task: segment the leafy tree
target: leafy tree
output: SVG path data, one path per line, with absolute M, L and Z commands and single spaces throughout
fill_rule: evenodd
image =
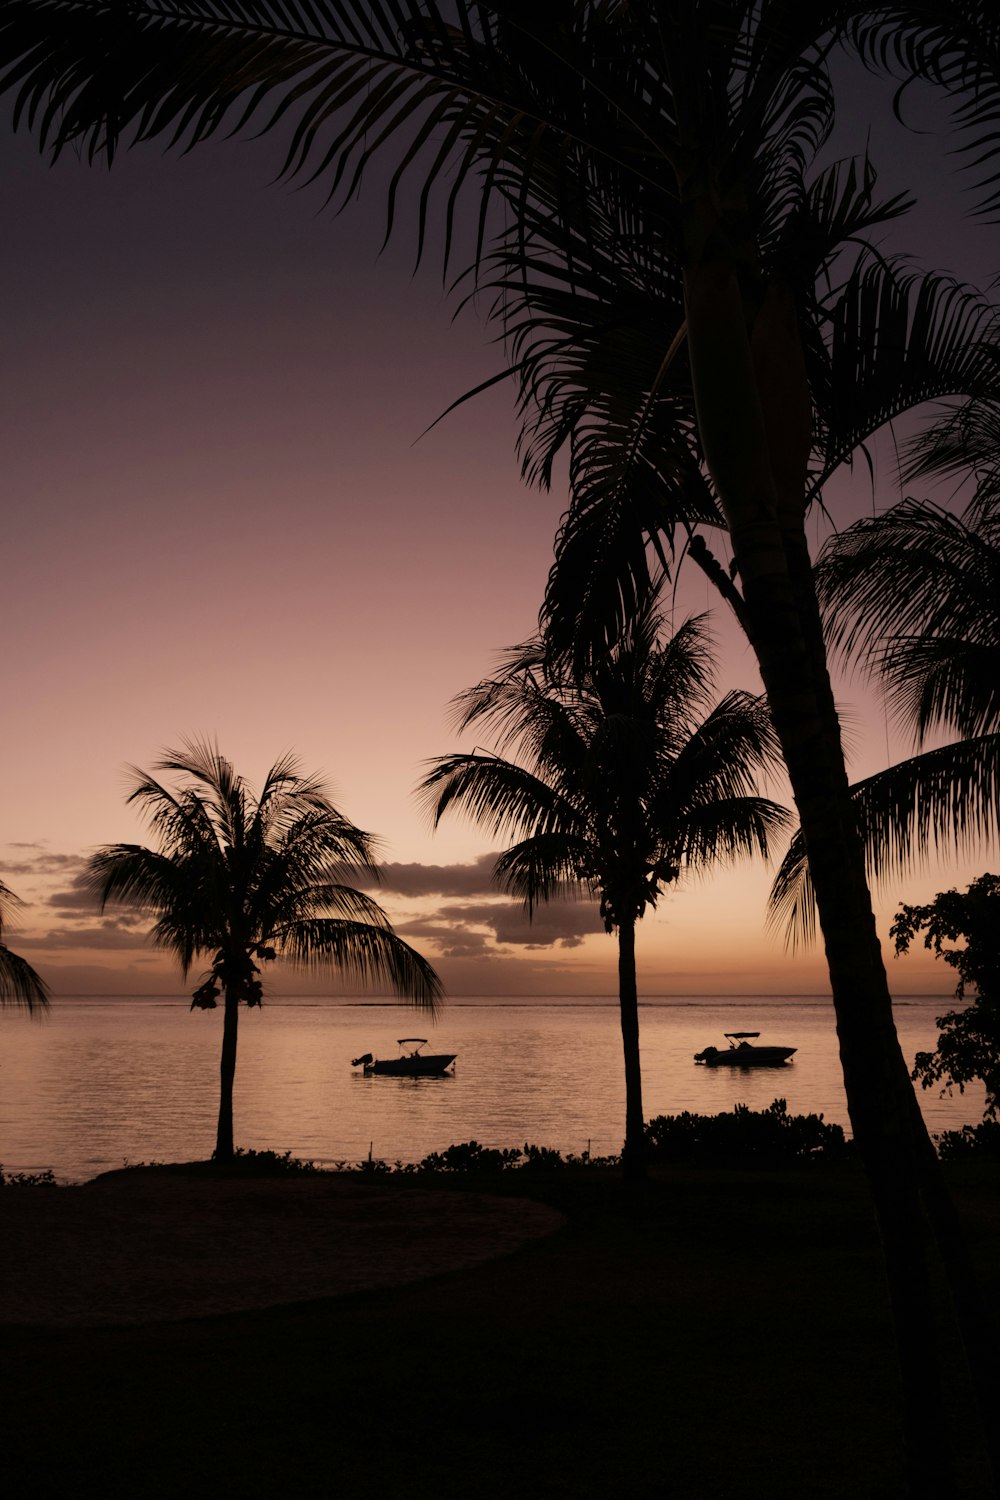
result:
M 378 878 L 372 837 L 358 829 L 333 806 L 321 781 L 300 774 L 294 759 L 285 756 L 272 766 L 256 794 L 213 745 L 192 740 L 180 751 L 168 751 L 154 769 L 173 773 L 179 780 L 173 789 L 138 769 L 129 799 L 143 811 L 158 839 L 158 849 L 124 843 L 102 847 L 91 858 L 88 878 L 103 907 L 115 901 L 155 916 L 151 941 L 175 954 L 186 976 L 199 955 L 210 955 L 209 973 L 194 991 L 192 1008 L 214 1008 L 221 993 L 224 1006 L 220 1104 L 215 1160 L 233 1160 L 233 1084 L 235 1074 L 239 1005 L 260 1006 L 262 999 L 261 965 L 280 956 L 295 965 L 333 968 L 364 984 L 377 979 L 431 1013 L 442 988 L 431 966 L 395 934 L 379 904 L 344 881 Z
M 45 1010 L 49 1002 L 49 991 L 44 981 L 24 959 L 9 949 L 3 941 L 4 922 L 9 923 L 13 910 L 23 905 L 10 889 L 0 882 L 0 1008 L 9 1005 L 22 1007 L 32 1014 Z
M 498 753 L 457 753 L 440 758 L 421 785 L 437 823 L 449 809 L 462 810 L 496 837 L 518 836 L 494 865 L 499 887 L 523 899 L 530 914 L 539 902 L 580 894 L 598 901 L 605 930 L 617 934 L 620 1011 L 626 1082 L 625 1170 L 635 1178 L 645 1169 L 635 944 L 635 925 L 677 879 L 723 858 L 767 852 L 769 837 L 787 821 L 783 808 L 753 793 L 754 776 L 774 765 L 777 751 L 764 702 L 744 692 L 730 692 L 713 706 L 705 620 L 689 619 L 661 646 L 661 616 L 650 598 L 615 645 L 579 676 L 549 653 L 540 637 L 508 653 L 499 676 L 483 681 L 457 699 L 459 728 L 483 724 L 493 733 Z
M 978 1080 L 986 1084 L 985 1116 L 995 1120 L 1000 1110 L 1000 877 L 985 873 L 961 892 L 955 889 L 939 893 L 932 902 L 922 905 L 901 905 L 891 927 L 897 955 L 907 953 L 917 933 L 924 932 L 924 946 L 958 971 L 957 999 L 964 999 L 968 986 L 975 988 L 974 1002 L 961 1011 L 950 1011 L 935 1021 L 941 1030 L 936 1051 L 917 1053 L 912 1075 L 925 1089 L 940 1083 L 963 1090 L 966 1084 Z M 945 946 L 962 939 L 963 947 Z

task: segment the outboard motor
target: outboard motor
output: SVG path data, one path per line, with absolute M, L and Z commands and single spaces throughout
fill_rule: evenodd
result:
M 373 1061 L 373 1055 L 369 1052 L 358 1057 L 352 1060 L 352 1066 L 367 1065 Z

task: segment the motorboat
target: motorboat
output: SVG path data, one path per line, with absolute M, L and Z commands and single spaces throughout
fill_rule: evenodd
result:
M 759 1046 L 752 1044 L 760 1035 L 759 1031 L 728 1033 L 724 1034 L 729 1044 L 727 1048 L 708 1047 L 694 1055 L 694 1060 L 707 1066 L 754 1067 L 780 1066 L 786 1063 L 797 1050 L 793 1047 L 771 1045 Z
M 454 1062 L 457 1054 L 430 1054 L 421 1050 L 428 1045 L 427 1039 L 406 1038 L 397 1040 L 401 1050 L 399 1058 L 385 1060 L 377 1059 L 370 1053 L 366 1053 L 352 1060 L 352 1067 L 362 1067 L 365 1074 L 402 1077 L 442 1076 Z

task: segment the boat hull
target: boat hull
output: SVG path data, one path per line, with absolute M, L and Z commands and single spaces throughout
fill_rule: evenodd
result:
M 791 1047 L 770 1046 L 760 1047 L 744 1046 L 739 1048 L 729 1048 L 717 1049 L 713 1047 L 706 1048 L 704 1052 L 696 1055 L 695 1060 L 709 1067 L 717 1067 L 721 1066 L 742 1068 L 783 1066 L 798 1049 Z
M 440 1076 L 445 1074 L 455 1060 L 457 1054 L 430 1054 L 386 1060 L 375 1059 L 364 1064 L 364 1072 L 369 1075 L 404 1077 Z

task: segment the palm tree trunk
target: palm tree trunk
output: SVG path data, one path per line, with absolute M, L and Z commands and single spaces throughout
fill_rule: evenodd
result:
M 746 315 L 737 271 L 724 252 L 709 256 L 687 276 L 689 346 L 702 443 L 728 522 L 746 606 L 746 622 L 785 759 L 803 831 L 829 967 L 849 1112 L 872 1188 L 882 1241 L 902 1380 L 910 1484 L 914 1497 L 948 1492 L 941 1447 L 926 1442 L 926 1432 L 940 1430 L 936 1362 L 926 1342 L 933 1319 L 925 1257 L 918 1161 L 922 1154 L 915 1136 L 912 1089 L 895 1031 L 888 985 L 872 912 L 861 847 L 854 828 L 848 781 L 822 642 L 804 605 L 801 570 L 789 556 L 790 516 L 781 512 L 761 397 L 746 330 Z
M 618 924 L 618 959 L 620 1020 L 623 1043 L 626 1095 L 626 1124 L 623 1164 L 625 1179 L 632 1182 L 645 1181 L 646 1172 L 645 1124 L 643 1111 L 635 952 L 635 923 L 633 919 Z
M 227 987 L 225 991 L 223 1040 L 220 1064 L 220 1102 L 216 1145 L 213 1158 L 216 1162 L 231 1162 L 234 1157 L 233 1112 L 233 1095 L 237 1050 L 238 1009 L 239 999 L 238 991 Z

